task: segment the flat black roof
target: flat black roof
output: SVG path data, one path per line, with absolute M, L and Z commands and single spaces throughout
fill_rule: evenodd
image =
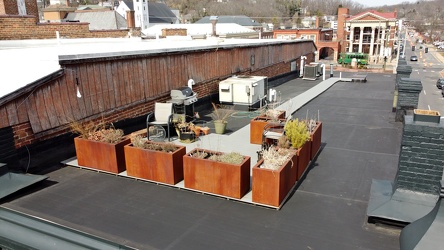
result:
M 46 175 L 50 177 L 26 195 L 14 196 L 3 202 L 2 206 L 36 216 L 107 239 L 120 244 L 142 249 L 399 249 L 399 237 L 400 229 L 383 227 L 367 223 L 366 213 L 372 179 L 393 180 L 397 171 L 402 124 L 395 122 L 395 115 L 392 110 L 395 75 L 369 73 L 366 83 L 339 82 L 297 111 L 293 116 L 305 119 L 308 109 L 310 114 L 319 113 L 323 125 L 322 138 L 323 148 L 305 178 L 299 182 L 297 189 L 279 210 L 251 205 L 218 197 L 137 180 L 73 167 L 63 167 Z M 291 98 L 319 82 L 295 79 L 277 87 L 283 98 Z

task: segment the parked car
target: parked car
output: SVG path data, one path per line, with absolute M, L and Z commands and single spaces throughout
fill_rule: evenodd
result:
M 436 83 L 436 85 L 438 89 L 442 89 L 442 88 L 444 84 L 444 78 L 439 78 Z
M 418 61 L 418 59 L 416 55 L 412 55 L 410 58 L 410 61 Z
M 442 91 L 441 94 L 442 92 L 442 97 L 444 97 L 444 88 L 440 91 Z

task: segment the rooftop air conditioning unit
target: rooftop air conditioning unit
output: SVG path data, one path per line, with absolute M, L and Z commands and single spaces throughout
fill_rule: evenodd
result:
M 315 65 L 305 65 L 303 75 L 303 79 L 306 80 L 317 80 L 317 66 Z
M 308 65 L 312 65 L 316 66 L 317 74 L 317 76 L 321 76 L 322 74 L 322 70 L 321 63 L 316 62 L 312 62 Z
M 266 91 L 268 84 L 268 78 L 264 76 L 233 76 L 219 83 L 219 99 L 220 103 L 236 105 L 237 107 L 244 106 L 247 110 L 254 107 L 259 107 L 266 98 Z

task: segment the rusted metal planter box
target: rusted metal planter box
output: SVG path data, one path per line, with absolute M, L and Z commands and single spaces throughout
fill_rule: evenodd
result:
M 257 163 L 252 169 L 252 201 L 255 203 L 276 207 L 280 207 L 281 204 L 284 200 L 293 185 L 290 182 L 290 177 L 291 160 L 289 160 L 276 170 L 261 168 L 264 160 L 262 159 L 257 162 Z
M 280 121 L 285 121 L 285 119 L 280 118 L 277 120 L 270 117 L 264 116 L 257 116 L 250 121 L 250 143 L 253 144 L 262 144 L 262 137 L 265 126 L 269 123 L 275 121 L 276 123 Z M 283 114 L 285 117 L 285 112 Z
M 117 174 L 126 170 L 125 162 L 124 146 L 130 143 L 130 138 L 126 138 L 120 142 L 115 144 L 90 140 L 78 137 L 74 138 L 77 159 L 78 163 L 81 166 Z
M 243 197 L 250 189 L 250 162 L 251 160 L 249 156 L 244 156 L 244 161 L 239 165 L 220 162 L 212 160 L 199 158 L 190 156 L 197 152 L 197 151 L 206 152 L 210 154 L 220 154 L 220 152 L 196 148 L 183 157 L 184 177 L 184 186 L 190 189 L 197 190 L 223 196 L 239 199 Z
M 177 145 L 175 152 L 165 152 L 135 147 L 131 144 L 124 146 L 127 174 L 129 176 L 130 176 L 162 183 L 174 185 L 183 180 L 183 157 L 186 153 L 186 147 L 184 146 Z M 167 144 L 160 142 L 148 142 L 146 143 L 161 144 Z
M 297 182 L 301 178 L 303 174 L 306 170 L 310 162 L 311 146 L 311 141 L 307 141 L 302 147 L 297 150 Z
M 322 122 L 318 122 L 316 127 L 313 133 L 310 134 L 311 149 L 310 152 L 310 160 L 313 160 L 314 156 L 315 157 L 321 146 L 322 130 Z

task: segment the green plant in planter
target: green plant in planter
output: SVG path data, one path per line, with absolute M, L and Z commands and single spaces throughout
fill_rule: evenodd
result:
M 299 121 L 298 119 L 294 119 L 286 122 L 284 129 L 285 135 L 291 143 L 291 147 L 297 149 L 303 146 L 306 141 L 310 140 L 310 133 L 308 129 L 307 128 L 307 124 L 303 121 Z

